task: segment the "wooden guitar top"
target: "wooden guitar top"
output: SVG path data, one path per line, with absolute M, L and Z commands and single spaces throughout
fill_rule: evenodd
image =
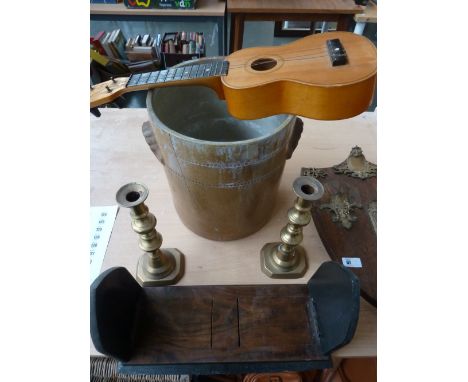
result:
M 322 86 L 341 86 L 363 81 L 375 75 L 377 70 L 376 49 L 370 40 L 348 32 L 331 32 L 312 35 L 283 46 L 248 48 L 237 51 L 228 56 L 229 66 L 229 75 L 222 78 L 223 84 L 233 88 L 250 88 L 278 81 L 292 81 L 309 85 Z M 332 39 L 339 39 L 345 48 L 348 59 L 348 64 L 340 66 L 332 66 L 327 52 L 326 41 Z M 255 66 L 250 66 L 256 61 L 263 58 L 272 59 L 278 62 L 272 69 L 263 70 L 254 70 Z

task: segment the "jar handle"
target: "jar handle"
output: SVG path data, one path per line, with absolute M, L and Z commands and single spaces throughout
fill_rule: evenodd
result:
M 151 150 L 163 166 L 165 164 L 161 152 L 160 148 L 157 142 L 156 137 L 154 133 L 151 125 L 149 121 L 147 121 L 143 123 L 142 127 L 142 131 L 146 141 L 149 146 Z
M 286 155 L 286 159 L 290 159 L 292 156 L 294 151 L 298 145 L 301 135 L 303 131 L 303 122 L 301 118 L 297 117 L 294 124 L 292 133 L 289 140 Z

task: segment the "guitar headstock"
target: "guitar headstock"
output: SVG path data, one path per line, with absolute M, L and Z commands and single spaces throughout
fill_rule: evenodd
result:
M 108 81 L 93 85 L 91 85 L 90 96 L 90 108 L 94 108 L 113 101 L 123 94 L 124 89 L 125 90 L 129 77 L 120 77 L 118 78 L 114 78 Z

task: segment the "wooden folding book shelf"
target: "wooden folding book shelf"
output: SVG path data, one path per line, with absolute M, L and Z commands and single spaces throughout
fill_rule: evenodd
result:
M 208 374 L 238 373 L 326 368 L 331 366 L 330 352 L 348 343 L 354 334 L 359 314 L 359 283 L 357 277 L 346 268 L 337 263 L 324 262 L 306 285 L 173 286 L 141 287 L 125 268 L 112 268 L 101 274 L 91 286 L 91 336 L 97 350 L 120 361 L 119 371 L 129 373 L 162 374 L 175 373 Z

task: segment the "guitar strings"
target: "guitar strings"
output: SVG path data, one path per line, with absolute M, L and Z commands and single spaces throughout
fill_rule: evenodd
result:
M 298 49 L 291 53 L 295 54 L 299 52 L 311 51 L 320 50 L 322 51 L 320 52 L 328 52 L 327 48 L 323 46 L 319 46 L 321 47 L 312 48 L 308 48 Z M 287 55 L 288 54 L 283 54 L 282 57 L 286 57 Z M 226 56 L 226 58 L 229 58 L 229 56 Z
M 290 53 L 296 53 L 298 52 L 309 51 L 321 50 L 327 47 L 321 46 L 320 47 L 310 48 L 306 48 L 294 50 L 294 51 Z M 282 46 L 277 46 L 274 48 L 279 48 Z M 226 56 L 227 59 L 230 56 Z M 261 48 L 263 47 L 258 47 Z
M 300 50 L 285 54 L 282 54 L 281 57 L 289 57 L 287 56 L 298 54 L 296 53 L 311 51 L 308 49 L 303 49 L 305 50 Z M 317 54 L 329 52 L 325 49 L 321 49 L 317 51 L 319 52 L 311 52 L 311 54 Z M 273 56 L 275 56 L 274 53 Z M 229 56 L 226 57 L 229 58 Z M 267 54 L 266 56 L 268 56 Z
M 327 57 L 327 55 L 320 55 L 317 53 L 312 54 L 296 56 L 292 56 L 284 55 L 281 57 L 288 57 L 282 61 L 295 61 L 312 60 Z M 254 64 L 254 63 L 250 65 L 252 67 L 262 65 L 264 65 L 268 63 L 276 63 L 277 61 L 272 59 L 271 60 L 267 60 Z M 229 66 L 229 70 L 234 69 L 238 69 L 246 67 L 246 63 L 242 63 L 244 64 L 241 64 Z M 305 50 L 300 50 L 293 52 L 296 53 L 302 51 L 318 50 L 316 49 L 303 49 Z M 322 50 L 318 53 L 327 53 L 327 51 L 326 50 Z
M 293 61 L 300 60 L 315 59 L 325 57 L 328 55 L 318 55 L 321 53 L 325 53 L 328 51 L 323 49 L 323 47 L 314 48 L 300 49 L 291 53 L 295 54 L 299 52 L 308 51 L 320 51 L 309 55 L 291 56 L 285 54 L 281 56 L 286 58 L 282 61 Z M 276 63 L 276 60 L 270 59 L 272 60 L 267 60 L 257 63 L 253 63 L 249 66 L 254 67 L 261 65 L 264 65 L 268 63 Z M 234 69 L 243 68 L 247 65 L 244 62 L 243 64 L 231 65 L 230 64 L 229 69 Z
M 318 55 L 314 54 L 316 55 L 308 55 L 292 57 L 282 60 L 285 61 L 295 61 L 312 60 L 327 57 L 327 55 Z M 275 63 L 277 61 L 275 60 L 271 60 L 267 61 L 264 61 L 260 63 L 250 65 L 251 67 L 260 65 L 271 62 Z M 231 66 L 230 65 L 229 70 L 233 69 L 237 69 L 244 68 L 246 64 L 242 64 L 242 65 L 235 66 Z M 139 86 L 139 84 L 135 84 L 137 85 L 130 85 L 133 86 Z M 174 82 L 176 81 L 175 79 Z M 173 81 L 168 81 L 171 82 Z
M 319 47 L 317 48 L 309 48 L 299 49 L 292 52 L 283 54 L 280 56 L 285 57 L 289 56 L 287 55 L 290 54 L 295 54 L 300 52 L 304 52 L 308 51 L 311 52 L 315 51 L 319 51 L 319 53 L 326 52 L 329 50 L 325 49 L 323 48 L 325 47 Z M 229 59 L 229 56 L 226 56 L 225 59 Z
M 288 58 L 283 60 L 284 61 L 293 61 L 298 60 L 315 59 L 325 57 L 329 57 L 326 55 L 314 55 L 312 56 L 308 55 L 305 55 L 301 56 L 297 56 Z
M 311 60 L 320 58 L 327 57 L 327 55 L 303 55 L 305 56 L 301 56 L 291 57 L 282 61 L 292 61 Z M 271 59 L 273 60 L 266 60 L 258 63 L 254 63 L 250 65 L 252 67 L 262 65 L 264 65 L 268 63 L 275 63 L 278 61 Z M 244 68 L 246 65 L 246 63 L 242 64 L 236 65 L 229 67 L 229 70 L 234 69 Z
M 282 60 L 283 62 L 290 61 L 295 61 L 312 60 L 320 58 L 327 57 L 328 56 L 324 55 L 322 56 L 318 56 L 310 57 L 302 56 L 295 58 L 288 59 Z M 275 63 L 278 61 L 274 60 L 270 60 L 268 61 L 264 61 L 260 63 L 255 64 L 251 64 L 250 67 L 254 67 L 267 64 L 270 63 Z M 250 65 L 244 64 L 241 65 L 233 66 L 228 69 L 237 69 L 244 68 Z
M 298 58 L 302 59 L 304 57 L 308 57 L 312 58 L 319 57 L 327 57 L 319 54 L 323 53 L 327 53 L 327 51 L 321 50 L 323 51 L 317 53 L 304 55 L 295 56 L 283 55 L 281 56 L 287 58 L 283 61 L 289 61 Z M 272 59 L 268 60 L 265 60 L 261 62 L 251 64 L 251 66 L 256 66 L 272 62 L 276 62 L 276 60 Z M 246 63 L 245 62 L 241 64 L 231 65 L 229 66 L 230 70 L 232 68 L 245 67 Z

